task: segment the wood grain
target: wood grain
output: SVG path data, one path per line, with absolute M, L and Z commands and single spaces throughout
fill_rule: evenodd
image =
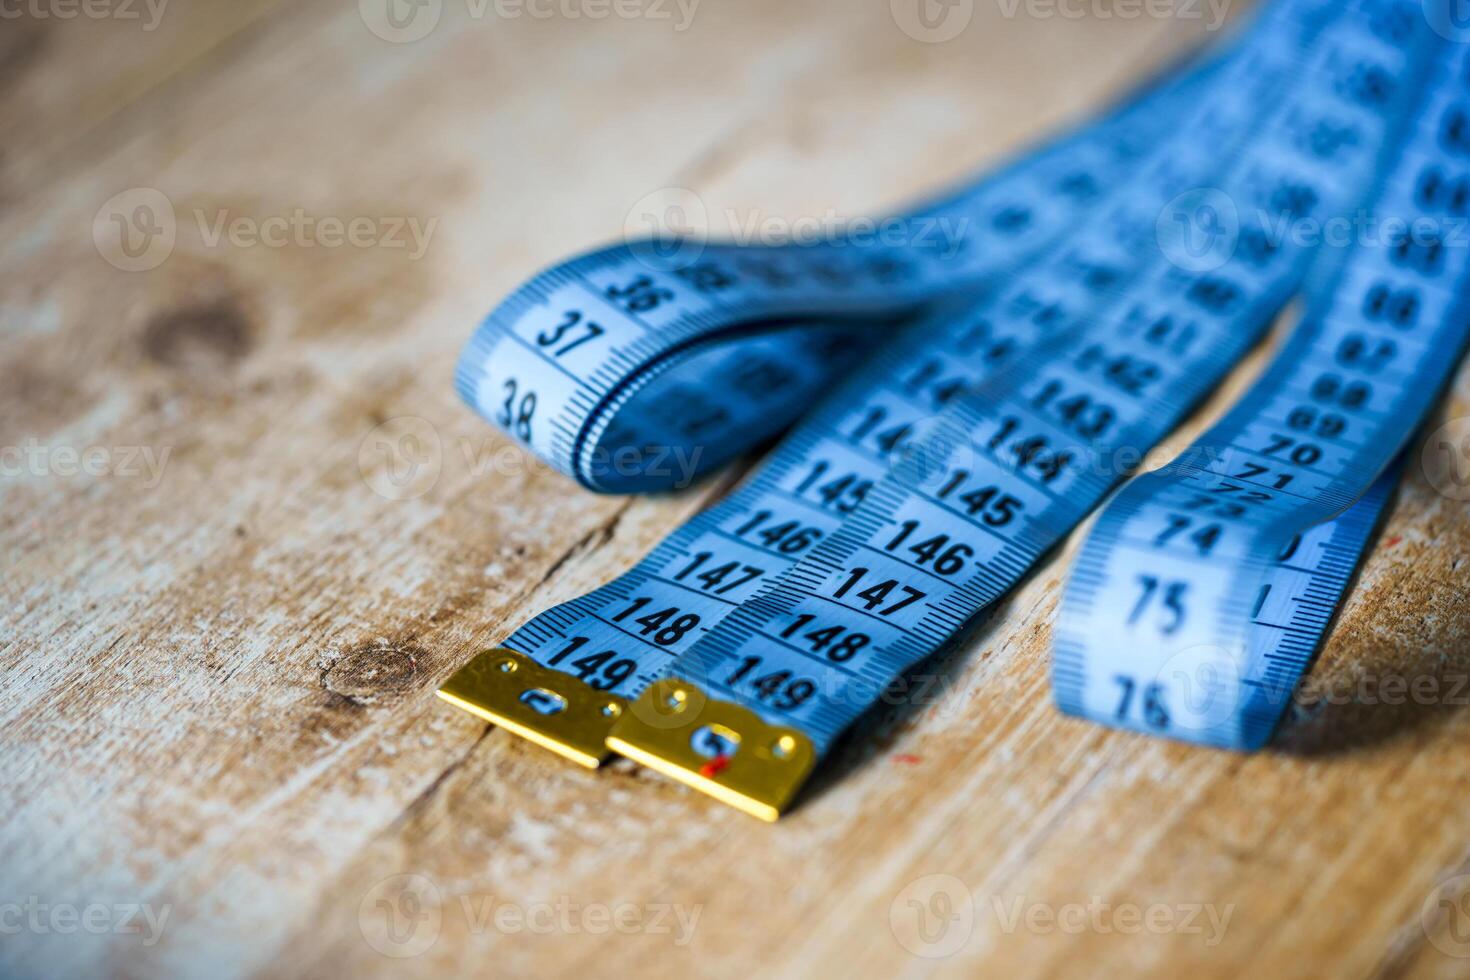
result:
M 767 827 L 622 761 L 599 774 L 577 770 L 437 702 L 437 682 L 537 610 L 608 580 L 738 478 L 738 470 L 686 494 L 646 499 L 595 497 L 526 460 L 452 396 L 452 361 L 474 322 L 500 296 L 548 261 L 616 234 L 633 202 L 662 186 L 690 186 L 721 214 L 866 213 L 967 173 L 1094 104 L 1202 35 L 1199 20 L 1014 16 L 985 1 L 954 41 L 924 45 L 898 30 L 886 3 L 704 0 L 686 31 L 665 20 L 476 17 L 458 0 L 423 41 L 391 44 L 367 30 L 355 2 L 174 2 L 151 33 L 123 20 L 22 20 L 0 46 L 7 97 L 0 111 L 0 444 L 44 461 L 0 483 L 4 610 L 0 646 L 0 903 L 143 903 L 170 910 L 160 938 L 29 929 L 0 939 L 8 975 L 451 973 L 578 975 L 681 969 L 693 975 L 1145 974 L 1466 976 L 1469 961 L 1444 954 L 1448 915 L 1430 893 L 1470 867 L 1466 712 L 1451 693 L 1470 670 L 1470 515 L 1412 471 L 1313 678 L 1332 698 L 1301 709 L 1270 751 L 1247 757 L 1141 739 L 1059 717 L 1048 697 L 1049 626 L 1076 535 L 1005 601 L 998 615 L 935 666 L 937 697 L 866 724 L 789 818 Z M 315 218 L 436 221 L 426 249 L 210 244 L 216 216 L 261 220 L 298 211 Z M 178 246 L 157 269 L 127 274 L 104 261 L 92 239 L 96 213 L 111 196 L 141 186 L 166 194 L 178 218 Z M 1007 925 L 1014 909 L 1210 906 L 1224 927 L 1161 931 Z M 438 479 L 412 499 L 386 499 L 370 434 L 402 432 L 420 418 L 438 442 Z M 973 898 L 960 949 L 934 959 L 910 951 L 932 905 L 909 906 L 927 875 L 952 875 Z M 1367 688 L 1385 675 L 1439 678 L 1441 704 L 1391 705 Z M 95 448 L 123 475 L 64 475 L 64 451 Z M 495 924 L 500 905 L 565 916 L 548 932 Z M 1180 445 L 1250 380 L 1261 353 L 1171 443 Z M 597 905 L 638 909 L 644 927 L 625 934 L 598 919 Z M 406 959 L 381 953 L 385 915 L 410 928 Z M 692 936 L 648 920 L 664 904 L 695 917 Z M 1463 373 L 1442 417 L 1470 415 L 1470 378 Z

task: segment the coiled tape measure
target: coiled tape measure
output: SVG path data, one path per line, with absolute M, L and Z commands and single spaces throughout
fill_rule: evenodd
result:
M 592 593 L 545 611 L 449 678 L 441 697 L 589 767 L 616 751 L 769 821 L 786 809 L 820 757 L 915 664 L 964 631 L 1109 494 L 1260 339 L 1291 298 L 1303 293 L 1306 313 L 1272 366 L 1224 420 L 1166 468 L 1126 482 L 1103 508 L 1067 584 L 1056 632 L 1053 684 L 1062 710 L 1104 723 L 1220 746 L 1255 749 L 1270 735 L 1322 637 L 1397 478 L 1394 460 L 1443 388 L 1470 334 L 1470 253 L 1445 227 L 1470 212 L 1470 59 L 1440 7 L 1401 0 L 1278 0 L 1226 45 L 1182 64 L 1094 122 L 968 187 L 911 211 L 905 228 L 945 221 L 966 231 L 957 248 L 833 239 L 811 246 L 753 247 L 660 238 L 597 250 L 534 277 L 487 317 L 462 355 L 456 383 L 468 404 L 588 488 L 611 493 L 669 489 L 673 453 L 702 473 L 797 422 L 760 468 L 736 491 L 671 534 L 635 568 Z M 1370 207 L 1380 234 L 1316 255 L 1293 228 Z

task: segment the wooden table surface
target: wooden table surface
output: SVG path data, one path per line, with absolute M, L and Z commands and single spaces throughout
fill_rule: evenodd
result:
M 1000 615 L 935 668 L 940 696 L 862 732 L 779 825 L 760 823 L 625 762 L 585 772 L 444 705 L 432 692 L 449 673 L 538 610 L 608 580 L 739 477 L 737 471 L 676 496 L 597 497 L 527 459 L 454 397 L 452 363 L 479 315 L 544 263 L 617 235 L 634 203 L 665 186 L 695 188 L 715 213 L 781 216 L 869 213 L 977 168 L 1090 107 L 1207 33 L 1208 18 L 1041 14 L 1054 8 L 959 0 L 969 26 L 942 44 L 901 31 L 906 0 L 703 0 L 687 23 L 674 0 L 642 0 L 640 18 L 512 15 L 520 6 L 433 0 L 434 30 L 415 40 L 386 40 L 381 0 L 189 0 L 78 8 L 42 0 L 0 23 L 0 498 L 4 606 L 0 648 L 0 970 L 10 976 L 377 973 L 618 976 L 675 968 L 694 976 L 797 975 L 1470 975 L 1469 825 L 1470 515 L 1414 468 L 1313 676 L 1342 695 L 1301 711 L 1268 751 L 1248 757 L 1122 734 L 1059 716 L 1049 700 L 1049 631 L 1076 536 L 1005 601 Z M 1433 678 L 1440 693 L 1421 705 L 1374 693 L 1381 677 Z M 1179 446 L 1259 369 L 1259 354 L 1172 444 Z M 426 464 L 407 485 L 391 481 L 398 448 Z M 1441 418 L 1470 414 L 1465 372 Z M 357 242 L 332 244 L 356 220 Z

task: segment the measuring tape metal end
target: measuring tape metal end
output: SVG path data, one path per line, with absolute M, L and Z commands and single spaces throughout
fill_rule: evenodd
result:
M 795 728 L 772 725 L 739 704 L 713 699 L 697 686 L 681 679 L 664 678 L 651 685 L 631 708 L 620 717 L 607 739 L 607 748 L 762 820 L 774 822 L 788 807 L 816 763 L 816 750 L 810 739 Z
M 483 719 L 553 751 L 587 768 L 598 768 L 607 757 L 606 738 L 616 719 L 628 709 L 625 700 L 587 685 L 569 674 L 544 667 L 530 658 L 507 648 L 494 648 L 480 654 L 449 678 L 437 692 L 440 698 Z

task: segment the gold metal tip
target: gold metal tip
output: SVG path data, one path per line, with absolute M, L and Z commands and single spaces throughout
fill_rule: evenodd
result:
M 608 755 L 605 740 L 614 722 L 628 709 L 626 700 L 591 687 L 571 675 L 550 669 L 511 649 L 497 648 L 481 653 L 448 679 L 436 693 L 444 700 L 588 768 L 598 768 Z
M 787 808 L 815 765 L 816 753 L 811 741 L 797 730 L 768 724 L 752 711 L 735 703 L 710 699 L 698 686 L 679 679 L 667 678 L 653 683 L 617 721 L 605 742 L 610 749 L 707 794 L 750 815 L 773 823 Z

